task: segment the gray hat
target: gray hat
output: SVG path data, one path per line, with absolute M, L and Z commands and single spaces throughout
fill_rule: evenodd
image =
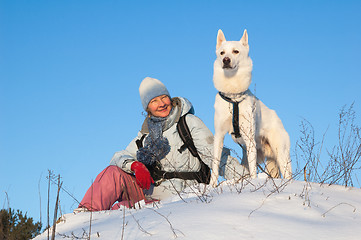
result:
M 144 110 L 146 110 L 149 103 L 153 98 L 163 95 L 166 95 L 170 97 L 170 95 L 167 89 L 164 84 L 160 81 L 156 79 L 148 77 L 144 78 L 139 87 L 139 92 L 141 100 Z

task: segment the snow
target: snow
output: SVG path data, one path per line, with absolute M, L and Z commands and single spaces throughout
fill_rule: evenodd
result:
M 168 200 L 155 204 L 146 205 L 142 202 L 136 209 L 123 209 L 110 211 L 74 213 L 64 214 L 56 226 L 56 239 L 88 239 L 90 229 L 90 239 L 154 239 L 161 240 L 178 239 L 191 240 L 205 239 L 209 240 L 218 239 L 321 239 L 361 239 L 361 189 L 334 185 L 330 186 L 307 182 L 264 179 L 259 178 L 235 184 L 229 181 L 225 181 L 216 188 L 202 185 L 190 187 L 179 195 Z M 47 230 L 41 235 L 34 240 L 47 239 Z

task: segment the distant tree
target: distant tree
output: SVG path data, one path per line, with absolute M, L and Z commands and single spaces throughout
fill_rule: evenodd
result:
M 10 208 L 8 210 L 4 209 L 0 209 L 0 240 L 26 240 L 31 239 L 40 234 L 42 224 L 39 222 L 34 223 L 33 218 L 30 218 L 23 214 L 20 210 L 14 211 Z

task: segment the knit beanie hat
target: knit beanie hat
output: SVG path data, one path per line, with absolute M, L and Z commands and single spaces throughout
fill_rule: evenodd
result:
M 145 78 L 144 78 L 140 85 L 139 90 L 139 92 L 141 100 L 144 110 L 146 110 L 149 103 L 153 98 L 163 95 L 166 95 L 170 97 L 170 95 L 167 89 L 164 84 L 160 81 L 156 79 L 148 77 L 147 77 Z

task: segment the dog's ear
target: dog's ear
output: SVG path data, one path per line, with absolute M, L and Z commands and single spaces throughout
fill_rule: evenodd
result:
M 218 30 L 217 38 L 217 42 L 216 49 L 218 49 L 221 45 L 222 43 L 226 41 L 225 37 L 221 29 Z
M 242 37 L 240 41 L 245 47 L 249 47 L 248 42 L 248 37 L 247 30 L 245 29 Z

